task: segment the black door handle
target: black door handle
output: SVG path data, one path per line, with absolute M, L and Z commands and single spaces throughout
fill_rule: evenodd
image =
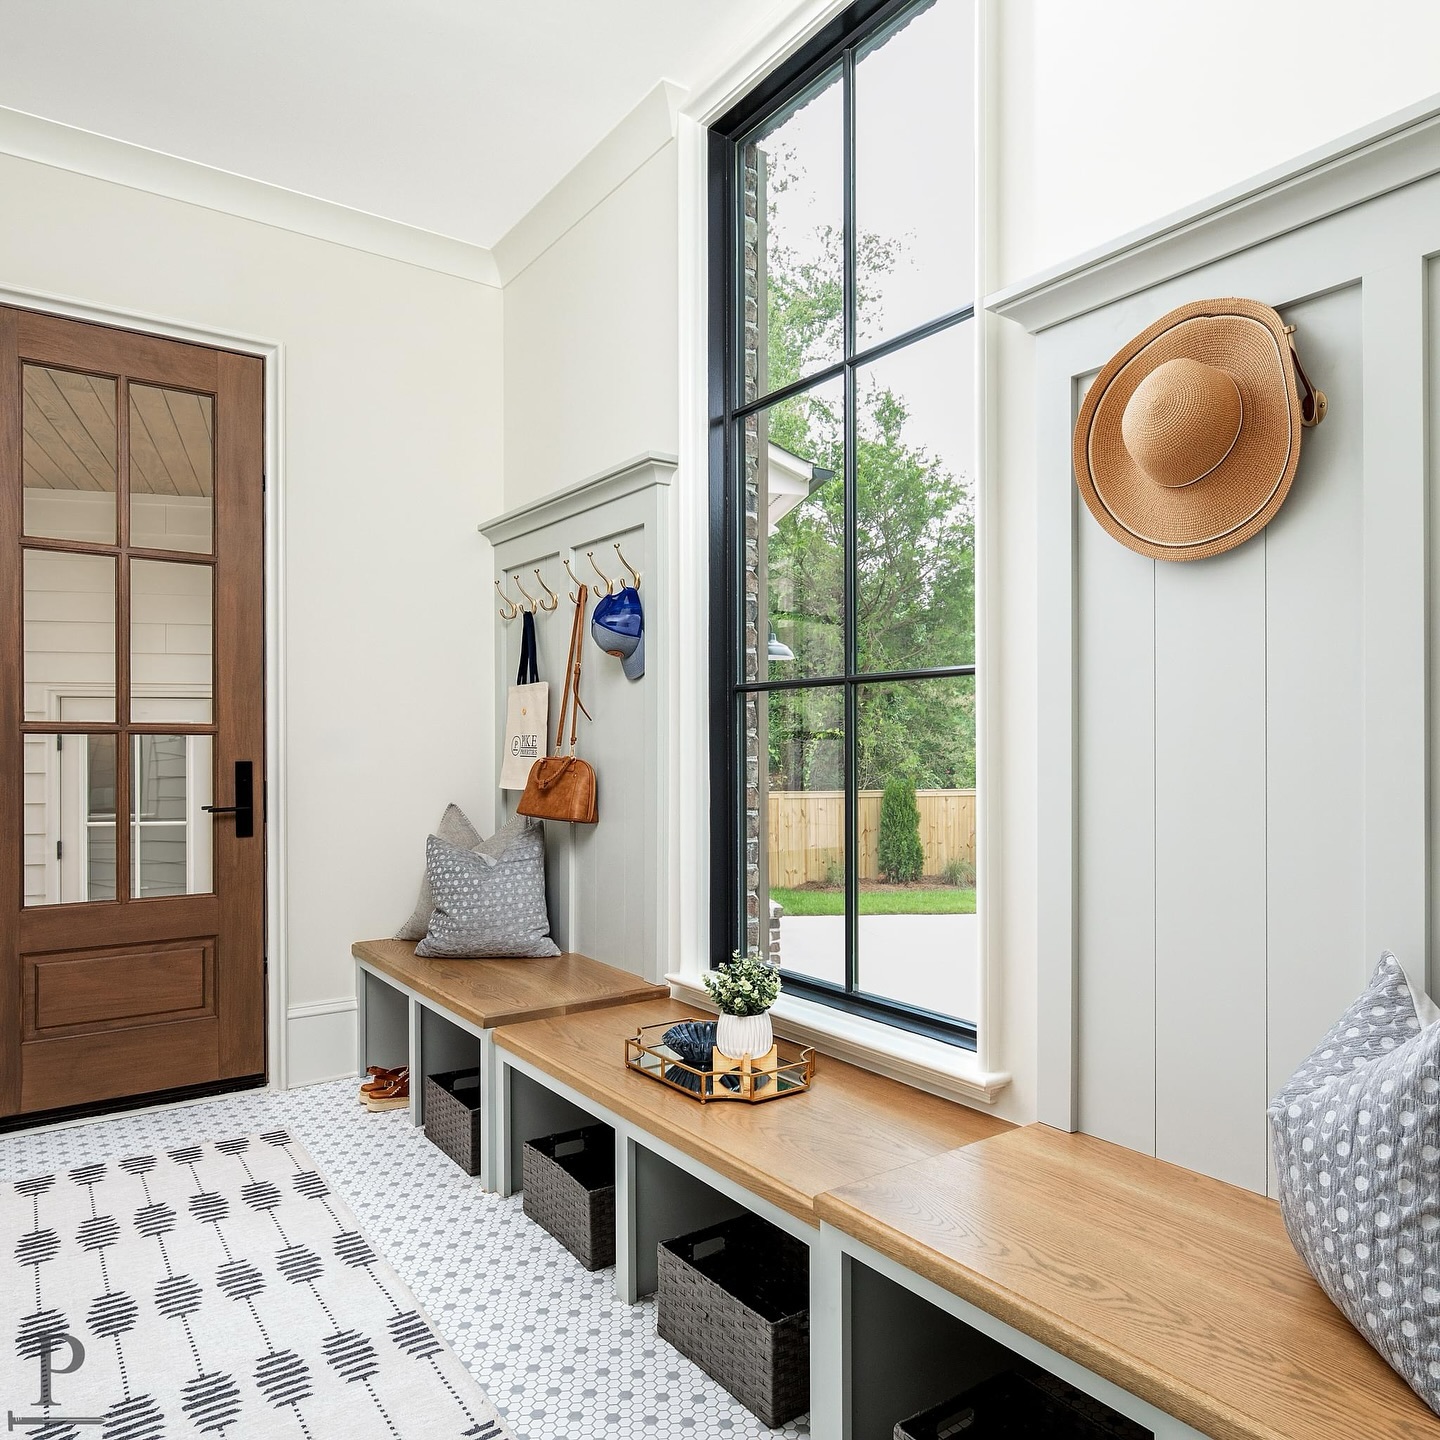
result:
M 213 815 L 231 814 L 235 815 L 235 834 L 237 838 L 251 838 L 254 832 L 253 789 L 253 762 L 246 760 L 235 761 L 234 770 L 234 794 L 235 804 L 229 806 L 207 805 L 200 807 Z

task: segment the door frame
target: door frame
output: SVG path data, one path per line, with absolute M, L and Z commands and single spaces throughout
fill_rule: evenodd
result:
M 264 581 L 265 773 L 267 780 L 264 821 L 266 917 L 267 991 L 266 1073 L 268 1089 L 287 1089 L 288 900 L 286 882 L 287 824 L 285 654 L 285 459 L 284 446 L 285 346 L 281 341 L 221 328 L 197 325 L 154 314 L 81 301 L 74 297 L 0 284 L 0 304 L 49 313 L 61 318 L 116 327 L 258 357 L 264 362 Z

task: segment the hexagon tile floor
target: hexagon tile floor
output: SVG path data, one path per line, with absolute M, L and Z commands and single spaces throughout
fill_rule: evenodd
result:
M 404 1111 L 372 1115 L 356 1102 L 355 1082 L 347 1080 L 280 1093 L 258 1091 L 68 1127 L 0 1136 L 0 1179 L 13 1179 L 79 1161 L 283 1125 L 294 1131 L 354 1210 L 376 1245 L 411 1287 L 430 1317 L 522 1440 L 732 1440 L 762 1436 L 796 1440 L 809 1434 L 805 1419 L 771 1431 L 655 1334 L 654 1301 L 628 1307 L 614 1299 L 612 1270 L 589 1274 L 552 1238 L 524 1217 L 519 1195 L 505 1199 L 484 1193 L 413 1127 Z

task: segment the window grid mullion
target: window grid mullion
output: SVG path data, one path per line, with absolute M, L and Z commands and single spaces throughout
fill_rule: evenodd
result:
M 970 304 L 952 311 L 828 364 L 774 390 L 759 394 L 753 399 L 731 404 L 729 412 L 730 419 L 740 419 L 771 408 L 797 396 L 819 388 L 842 375 L 848 367 L 865 368 L 950 328 L 974 319 L 974 305 Z
M 910 670 L 877 672 L 861 671 L 851 673 L 736 683 L 733 687 L 738 692 L 760 692 L 817 688 L 833 688 L 849 683 L 872 685 L 885 683 L 957 678 L 976 675 L 976 666 L 972 663 Z
M 857 294 L 855 171 L 855 47 L 848 46 L 842 56 L 843 153 L 842 157 L 844 277 L 842 295 L 844 374 L 844 418 L 843 422 L 845 535 L 844 539 L 843 638 L 846 678 L 844 689 L 845 824 L 845 990 L 853 994 L 857 983 L 859 875 L 858 718 L 857 691 L 852 678 L 858 662 L 857 611 L 858 453 L 855 355 Z

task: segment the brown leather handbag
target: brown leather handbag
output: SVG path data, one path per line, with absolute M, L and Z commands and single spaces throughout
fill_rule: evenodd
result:
M 558 754 L 536 760 L 530 770 L 525 788 L 517 807 L 519 813 L 536 818 L 593 825 L 598 819 L 596 774 L 592 766 L 575 754 L 578 732 L 578 718 L 581 711 L 591 718 L 580 699 L 579 690 L 582 662 L 582 635 L 588 588 L 581 583 L 578 590 L 562 699 L 556 733 L 556 751 L 563 745 L 566 714 L 573 696 L 575 709 L 570 712 L 571 724 L 568 755 Z

